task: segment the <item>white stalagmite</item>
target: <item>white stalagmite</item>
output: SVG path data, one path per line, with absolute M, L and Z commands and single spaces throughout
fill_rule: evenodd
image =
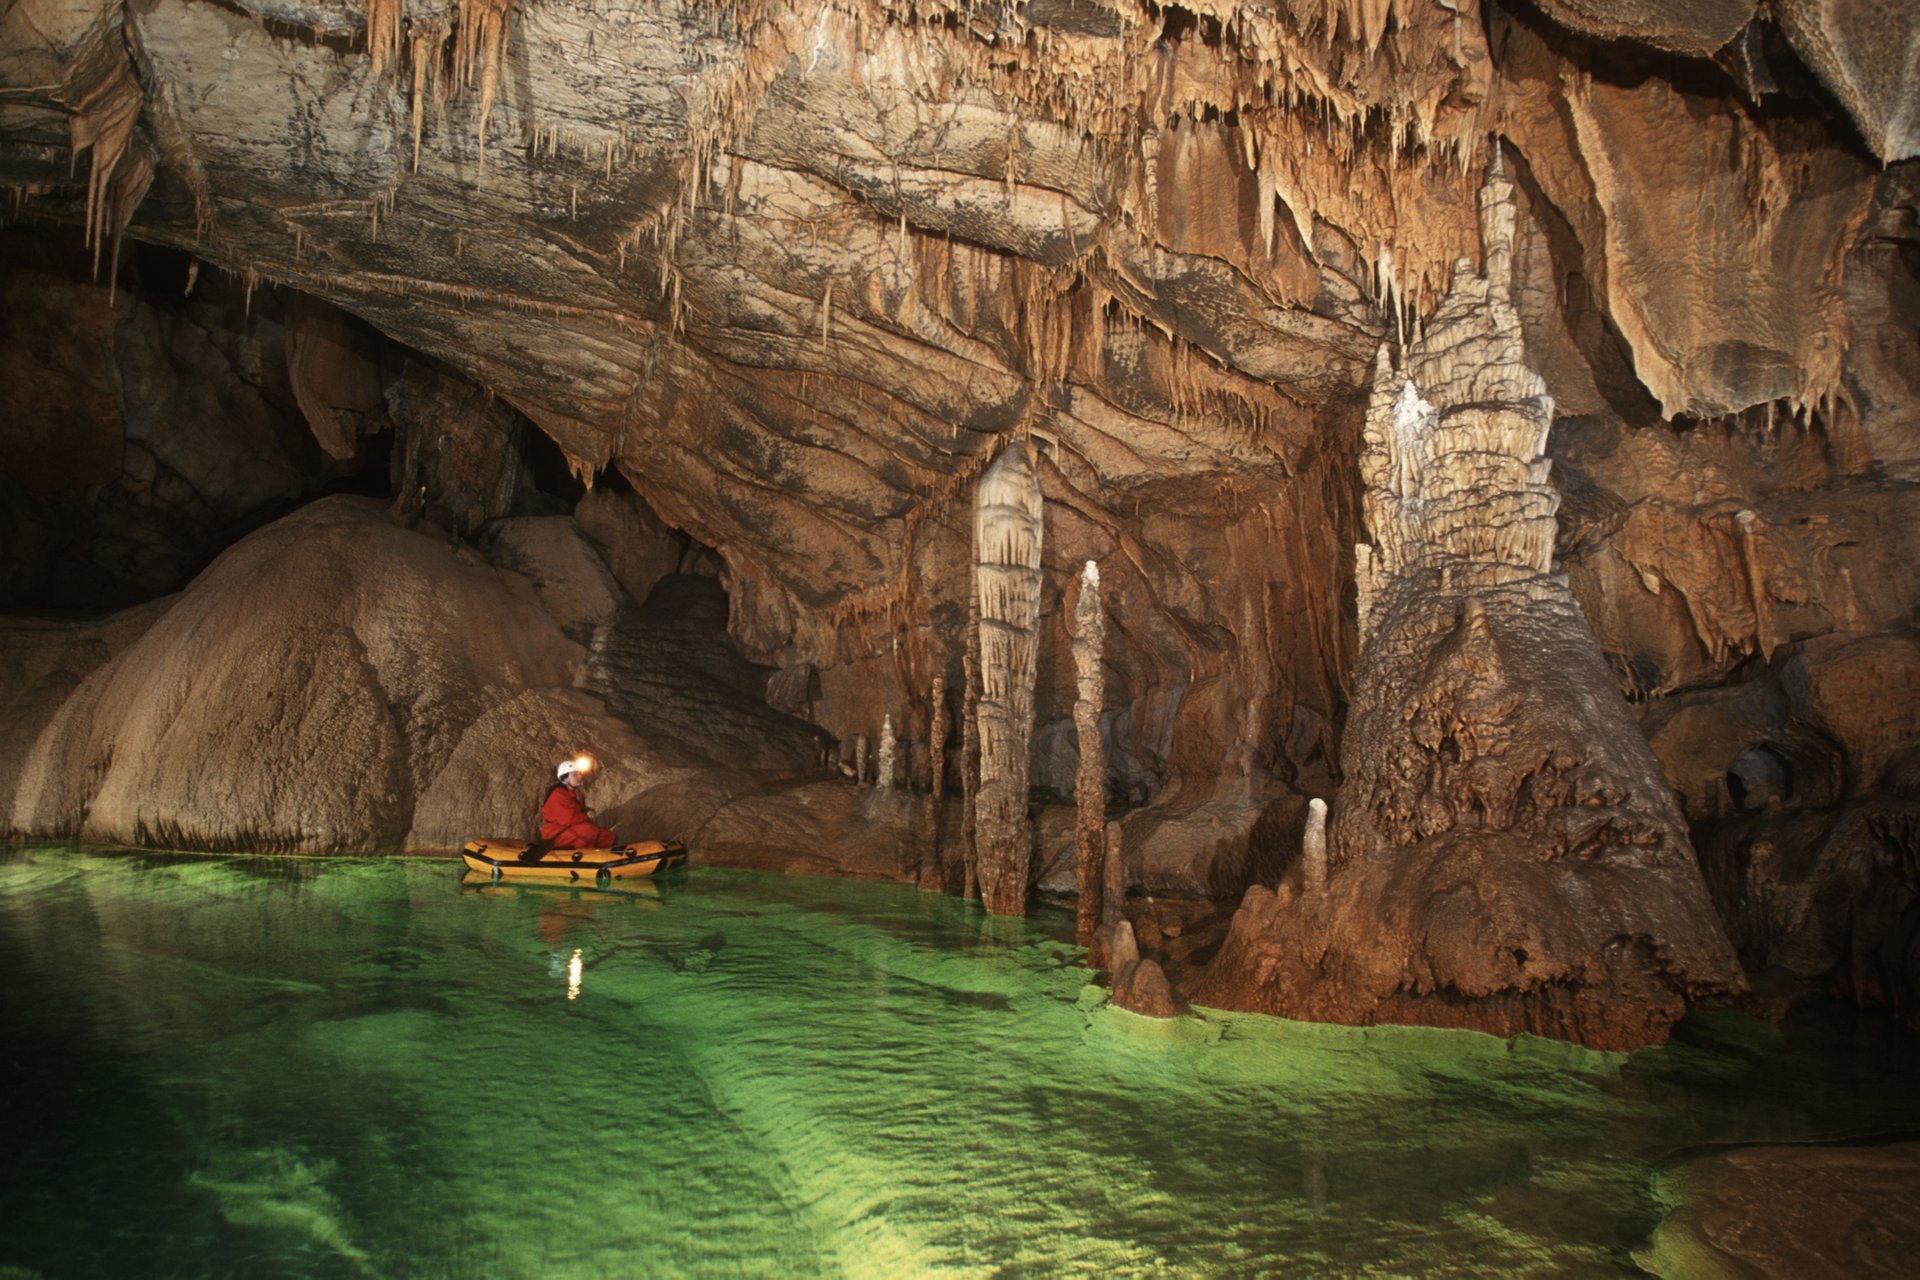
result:
M 1081 575 L 1079 599 L 1075 607 L 1072 644 L 1077 676 L 1077 698 L 1073 709 L 1080 757 L 1076 780 L 1077 821 L 1076 825 L 1077 939 L 1082 946 L 1089 945 L 1100 920 L 1106 789 L 1106 766 L 1099 719 L 1104 699 L 1104 616 L 1101 609 L 1099 572 L 1095 561 L 1088 560 Z
M 894 786 L 896 740 L 891 718 L 889 713 L 883 719 L 878 745 L 876 772 L 876 786 L 883 791 L 891 791 Z
M 1031 845 L 1027 812 L 1038 621 L 1041 595 L 1042 499 L 1029 443 L 1020 439 L 1009 444 L 978 478 L 975 495 L 974 548 L 974 594 L 978 609 L 979 701 L 977 710 L 980 769 L 976 821 L 977 870 L 983 903 L 990 914 L 1024 915 Z
M 1303 836 L 1302 849 L 1303 880 L 1305 889 L 1312 890 L 1324 886 L 1327 875 L 1327 805 L 1324 799 L 1316 797 L 1310 800 Z

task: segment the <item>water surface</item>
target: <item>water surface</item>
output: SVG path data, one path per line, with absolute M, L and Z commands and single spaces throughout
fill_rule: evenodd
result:
M 1216 1012 L 1160 1024 L 1105 1006 L 1060 914 L 987 925 L 974 907 L 902 887 L 692 868 L 632 892 L 464 887 L 452 863 L 411 859 L 195 858 L 41 848 L 0 853 L 0 1076 L 11 1100 L 0 1267 L 66 1276 L 400 1277 L 1409 1274 L 1622 1274 L 1658 1214 L 1645 1188 L 1664 1157 L 1702 1144 L 1854 1135 L 1920 1125 L 1912 1046 L 1871 1026 L 1699 1018 L 1669 1047 L 1628 1056 L 1458 1032 L 1334 1028 Z

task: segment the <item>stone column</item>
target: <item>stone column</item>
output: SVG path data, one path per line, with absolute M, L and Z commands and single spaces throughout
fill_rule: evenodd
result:
M 1080 596 L 1075 608 L 1072 647 L 1077 671 L 1077 699 L 1073 710 L 1080 756 L 1076 780 L 1077 821 L 1076 825 L 1077 941 L 1082 946 L 1089 945 L 1100 920 L 1106 798 L 1106 766 L 1099 721 L 1104 698 L 1103 666 L 1104 618 L 1101 607 L 1098 569 L 1094 561 L 1087 561 L 1080 579 Z
M 1029 443 L 1018 439 L 1008 444 L 978 479 L 975 496 L 974 547 L 974 596 L 978 605 L 980 778 L 976 824 L 977 865 L 982 901 L 991 915 L 1022 915 L 1026 908 L 1031 834 L 1027 814 L 1038 624 L 1041 593 L 1042 501 Z

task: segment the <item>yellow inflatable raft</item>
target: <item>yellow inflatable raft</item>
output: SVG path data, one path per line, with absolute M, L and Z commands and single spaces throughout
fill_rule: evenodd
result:
M 528 879 L 549 882 L 599 882 L 607 880 L 650 876 L 685 864 L 688 855 L 684 844 L 678 840 L 633 842 L 608 849 L 550 849 L 530 857 L 528 841 L 487 839 L 469 841 L 463 848 L 463 859 L 468 870 L 497 878 Z

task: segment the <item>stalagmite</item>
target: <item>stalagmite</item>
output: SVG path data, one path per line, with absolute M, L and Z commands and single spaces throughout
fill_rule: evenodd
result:
M 1041 578 L 1040 563 L 1043 536 L 1042 499 L 1028 441 L 1009 442 L 976 484 L 974 531 L 974 594 L 979 610 L 979 724 L 980 780 L 976 823 L 977 867 L 983 903 L 992 915 L 1025 914 L 1031 839 L 1027 810 Z
M 1779 643 L 1774 633 L 1771 603 L 1756 549 L 1756 512 L 1743 508 L 1735 516 L 1741 560 L 1753 608 L 1756 644 L 1764 660 L 1770 661 Z
M 855 734 L 854 739 L 854 761 L 855 781 L 863 786 L 869 778 L 868 767 L 869 754 L 868 749 L 868 740 L 866 734 Z
M 1099 722 L 1104 698 L 1103 648 L 1104 618 L 1101 610 L 1098 567 L 1089 559 L 1081 575 L 1079 600 L 1074 612 L 1073 652 L 1076 666 L 1078 696 L 1073 709 L 1080 755 L 1077 776 L 1076 874 L 1078 893 L 1077 942 L 1088 946 L 1100 920 L 1106 798 L 1105 757 Z
M 883 791 L 891 791 L 894 786 L 896 740 L 890 714 L 884 716 L 878 746 L 876 766 L 876 786 Z
M 1302 844 L 1303 886 L 1311 891 L 1325 885 L 1327 874 L 1327 841 L 1326 837 L 1327 805 L 1323 799 L 1317 797 L 1310 800 Z

